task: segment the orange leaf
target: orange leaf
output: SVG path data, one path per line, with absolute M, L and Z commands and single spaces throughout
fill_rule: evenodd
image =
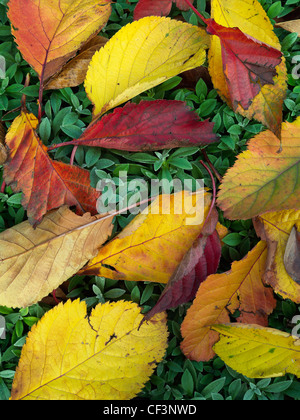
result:
M 96 207 L 96 203 L 100 193 L 90 187 L 90 179 L 89 172 L 81 168 L 52 160 L 47 153 L 47 149 L 36 135 L 35 130 L 39 122 L 34 115 L 23 112 L 13 122 L 6 137 L 6 143 L 10 150 L 9 158 L 4 168 L 4 179 L 7 184 L 11 186 L 14 192 L 22 191 L 24 195 L 22 204 L 27 210 L 29 221 L 33 224 L 39 223 L 44 215 L 49 211 L 65 204 L 69 206 L 75 206 L 78 214 L 83 214 L 84 212 L 97 213 Z
M 210 328 L 215 324 L 220 324 L 230 322 L 230 315 L 239 309 L 240 315 L 237 319 L 238 322 L 247 323 L 253 323 L 265 326 L 267 325 L 267 317 L 273 310 L 276 305 L 272 289 L 265 287 L 262 280 L 264 272 L 267 255 L 267 242 L 261 241 L 243 260 L 233 263 L 231 271 L 221 274 L 215 274 L 210 276 L 201 284 L 194 302 L 188 311 L 182 325 L 182 335 L 184 339 L 181 345 L 182 351 L 188 358 L 199 361 L 208 361 L 215 355 L 212 347 L 218 339 L 218 334 Z
M 111 12 L 111 0 L 104 0 L 100 1 L 94 0 L 67 0 L 63 1 L 57 0 L 10 0 L 8 4 L 9 9 L 8 16 L 12 25 L 12 33 L 25 60 L 35 69 L 39 76 L 42 83 L 48 79 L 54 74 L 61 69 L 66 62 L 75 55 L 77 50 L 103 27 L 107 22 Z

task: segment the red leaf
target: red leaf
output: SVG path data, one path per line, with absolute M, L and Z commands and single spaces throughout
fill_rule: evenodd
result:
M 273 78 L 277 75 L 276 67 L 281 63 L 282 52 L 245 34 L 239 28 L 227 28 L 218 24 L 212 19 L 204 20 L 208 25 L 206 30 L 209 34 L 218 36 L 221 42 L 224 73 L 226 78 L 233 108 L 236 109 L 239 103 L 246 111 L 250 106 L 253 99 L 260 91 L 263 86 L 267 84 L 274 84 Z
M 62 205 L 75 206 L 77 213 L 81 215 L 85 212 L 91 212 L 93 215 L 97 213 L 96 207 L 96 203 L 101 193 L 90 187 L 90 181 L 89 172 L 83 169 L 60 162 L 52 160 L 47 153 L 47 149 L 37 136 L 35 132 L 38 122 L 34 115 L 23 112 L 20 116 L 15 119 L 6 137 L 6 142 L 10 150 L 10 154 L 9 159 L 4 168 L 4 179 L 8 186 L 9 184 L 14 192 L 22 191 L 24 195 L 22 205 L 26 208 L 29 221 L 35 225 L 40 222 L 43 216 L 50 210 L 61 207 Z
M 217 230 L 215 230 L 211 234 L 211 228 L 217 224 L 213 222 L 218 220 L 213 216 L 210 225 L 199 236 L 185 256 L 174 273 L 155 306 L 144 316 L 147 321 L 155 315 L 155 314 L 188 302 L 194 299 L 200 285 L 210 274 L 215 274 L 218 268 L 221 256 L 221 242 Z
M 88 127 L 80 138 L 71 142 L 63 143 L 54 147 L 58 147 L 68 145 L 78 145 L 132 151 L 147 151 L 178 147 L 193 146 L 212 143 L 219 139 L 213 132 L 213 128 L 214 124 L 208 121 L 200 121 L 198 115 L 194 112 L 190 110 L 184 102 L 178 101 L 157 100 L 152 102 L 144 101 L 139 104 L 127 103 L 124 107 L 116 108 L 114 112 L 105 116 L 100 120 L 95 122 Z
M 149 16 L 168 16 L 171 10 L 172 6 L 172 1 L 175 2 L 177 7 L 181 10 L 185 10 L 185 11 L 189 10 L 189 5 L 183 0 L 140 0 L 134 10 L 134 20 L 138 20 L 144 17 Z

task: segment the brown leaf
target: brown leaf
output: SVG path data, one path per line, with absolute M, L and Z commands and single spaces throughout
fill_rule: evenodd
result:
M 105 45 L 108 39 L 101 36 L 97 36 L 92 39 L 83 47 L 78 55 L 67 63 L 59 73 L 55 75 L 45 84 L 44 88 L 49 90 L 50 89 L 59 89 L 67 87 L 75 87 L 83 83 L 85 79 L 89 64 L 95 52 L 99 50 Z
M 6 161 L 8 156 L 8 152 L 5 143 L 5 136 L 6 134 L 5 129 L 2 123 L 0 121 L 0 165 L 3 165 Z
M 291 231 L 286 247 L 284 257 L 284 264 L 287 272 L 293 280 L 300 284 L 300 232 L 298 231 L 296 226 L 294 226 Z

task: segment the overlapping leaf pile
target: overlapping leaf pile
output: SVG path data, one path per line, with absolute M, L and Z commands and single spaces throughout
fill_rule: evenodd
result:
M 99 305 L 88 318 L 84 304 L 77 302 L 62 304 L 50 311 L 31 332 L 23 349 L 12 392 L 12 399 L 78 399 L 133 398 L 141 389 L 166 349 L 166 323 L 164 311 L 195 299 L 182 324 L 182 350 L 186 356 L 195 360 L 209 360 L 217 352 L 228 364 L 249 376 L 277 376 L 287 371 L 300 374 L 293 337 L 268 329 L 268 316 L 276 305 L 274 292 L 300 303 L 299 282 L 299 161 L 300 117 L 294 123 L 282 122 L 282 106 L 286 91 L 286 68 L 279 41 L 265 12 L 257 0 L 213 0 L 211 18 L 207 20 L 194 9 L 205 24 L 205 29 L 165 17 L 171 11 L 172 1 L 140 0 L 136 8 L 134 22 L 125 26 L 109 40 L 96 36 L 108 20 L 111 12 L 111 1 L 38 1 L 10 0 L 8 4 L 13 33 L 21 53 L 40 78 L 39 113 L 35 116 L 27 111 L 23 100 L 21 113 L 12 124 L 6 136 L 9 156 L 4 166 L 4 180 L 15 192 L 21 191 L 29 220 L 0 234 L 0 304 L 15 307 L 27 306 L 37 302 L 74 274 L 95 275 L 121 280 L 162 282 L 166 287 L 155 307 L 143 317 L 136 305 L 127 302 Z M 214 191 L 178 192 L 168 196 L 159 196 L 121 232 L 111 240 L 113 214 L 97 214 L 97 201 L 102 193 L 90 186 L 88 171 L 74 165 L 56 161 L 51 158 L 51 150 L 68 145 L 139 151 L 205 145 L 218 141 L 211 122 L 202 120 L 182 102 L 161 100 L 137 103 L 129 102 L 139 94 L 181 73 L 205 64 L 207 50 L 212 81 L 219 94 L 235 112 L 262 122 L 268 129 L 254 138 L 222 180 L 217 203 L 228 219 L 254 219 L 256 231 L 261 241 L 243 260 L 233 263 L 230 272 L 218 274 L 224 228 L 219 224 Z M 78 139 L 46 148 L 36 133 L 42 114 L 43 90 L 79 85 L 83 80 L 87 95 L 93 104 L 93 121 Z M 241 349 L 253 349 L 267 367 L 263 369 L 254 357 L 246 363 Z M 183 11 L 193 7 L 192 2 L 176 0 L 176 6 Z M 282 360 L 274 366 L 267 356 L 273 352 Z M 237 310 L 239 314 L 236 325 L 226 325 Z

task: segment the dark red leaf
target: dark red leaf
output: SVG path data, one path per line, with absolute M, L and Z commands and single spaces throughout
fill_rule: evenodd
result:
M 177 7 L 181 10 L 185 10 L 185 11 L 189 10 L 189 5 L 183 0 L 139 0 L 139 1 L 135 8 L 134 13 L 134 20 L 137 20 L 147 16 L 168 16 L 171 10 L 172 6 L 172 2 L 175 2 Z M 192 0 L 192 4 L 193 2 L 195 0 Z
M 157 313 L 176 307 L 181 304 L 191 301 L 195 296 L 201 283 L 211 274 L 215 274 L 218 268 L 221 256 L 221 242 L 217 231 L 215 230 L 211 234 L 211 228 L 217 224 L 210 223 L 194 243 L 181 262 L 165 288 L 156 305 L 145 315 L 145 319 L 149 320 Z M 215 220 L 214 215 L 211 220 Z
M 58 146 L 69 145 L 76 145 L 114 149 L 129 151 L 148 151 L 179 147 L 196 146 L 207 144 L 217 141 L 218 137 L 213 132 L 214 123 L 207 121 L 200 121 L 198 115 L 193 111 L 182 101 L 157 100 L 152 102 L 144 101 L 139 104 L 127 103 L 124 107 L 116 108 L 114 112 L 105 116 L 88 127 L 80 138 L 71 142 L 61 144 Z
M 263 86 L 267 84 L 274 84 L 273 80 L 277 73 L 276 68 L 281 62 L 282 52 L 245 34 L 238 28 L 227 28 L 218 24 L 212 19 L 205 20 L 208 26 L 206 30 L 209 34 L 218 36 L 221 42 L 222 50 L 223 67 L 230 95 L 233 108 L 236 109 L 239 104 L 246 110 L 250 107 L 253 99 L 260 91 Z

